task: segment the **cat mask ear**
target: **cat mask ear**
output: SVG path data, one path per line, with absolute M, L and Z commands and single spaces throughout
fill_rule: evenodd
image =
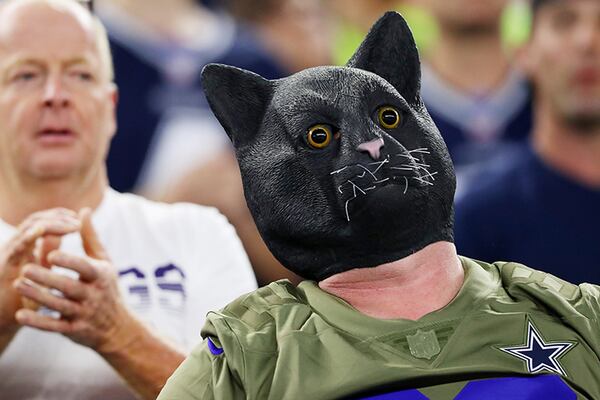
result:
M 417 48 L 411 31 L 403 17 L 395 12 L 386 12 L 374 25 L 353 56 L 348 62 L 346 66 L 362 69 L 377 74 L 394 86 L 410 105 L 417 106 L 421 104 L 420 93 L 420 63 Z
M 252 72 L 238 68 L 220 64 L 208 64 L 202 71 L 202 83 L 209 105 L 235 146 L 243 145 L 258 129 L 262 121 L 266 107 L 271 98 L 272 92 L 271 82 Z

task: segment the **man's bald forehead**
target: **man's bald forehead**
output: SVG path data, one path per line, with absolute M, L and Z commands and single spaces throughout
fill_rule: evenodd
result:
M 0 2 L 0 18 L 3 18 L 5 13 L 12 15 L 26 7 L 37 6 L 46 6 L 60 12 L 66 12 L 71 13 L 84 27 L 91 27 L 93 22 L 93 18 L 86 8 L 82 6 L 79 2 L 72 0 L 5 0 Z
M 80 3 L 74 0 L 0 0 L 0 46 L 1 48 L 3 35 L 14 29 L 21 29 L 30 25 L 29 18 L 35 18 L 36 12 L 49 9 L 56 12 L 54 15 L 59 15 L 71 17 L 94 44 L 100 55 L 101 61 L 104 65 L 103 69 L 107 72 L 106 76 L 110 82 L 114 77 L 112 61 L 106 30 L 100 21 L 85 7 Z M 42 19 L 53 18 L 52 13 L 47 14 L 42 14 Z M 47 26 L 49 21 L 44 21 L 43 26 Z

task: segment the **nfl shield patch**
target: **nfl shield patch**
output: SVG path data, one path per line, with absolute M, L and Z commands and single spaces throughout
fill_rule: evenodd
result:
M 408 335 L 407 340 L 411 354 L 417 358 L 430 359 L 439 354 L 441 349 L 436 335 L 434 330 L 422 331 L 420 329 L 413 335 Z

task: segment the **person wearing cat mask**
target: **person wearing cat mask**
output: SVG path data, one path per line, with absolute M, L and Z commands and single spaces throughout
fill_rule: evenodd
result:
M 282 280 L 242 297 L 221 310 L 210 314 L 201 335 L 205 338 L 169 380 L 158 399 L 330 399 L 334 398 L 407 399 L 569 399 L 600 398 L 599 287 L 583 284 L 579 287 L 519 264 L 502 262 L 489 264 L 458 256 L 453 243 L 453 198 L 456 177 L 444 143 L 424 107 L 419 94 L 420 74 L 418 53 L 408 26 L 399 14 L 387 13 L 376 23 L 346 67 L 316 67 L 273 82 L 249 72 L 224 65 L 208 65 L 203 72 L 204 85 L 212 109 L 232 139 L 241 170 L 247 202 L 264 240 L 281 263 L 307 280 L 296 287 Z

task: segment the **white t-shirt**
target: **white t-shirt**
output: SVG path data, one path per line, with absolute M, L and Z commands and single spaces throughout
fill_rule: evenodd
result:
M 125 303 L 141 319 L 188 352 L 201 339 L 200 331 L 207 311 L 219 309 L 240 295 L 256 289 L 256 282 L 247 257 L 233 228 L 216 209 L 189 204 L 170 205 L 153 202 L 131 194 L 121 194 L 109 189 L 92 219 L 95 228 L 113 263 L 120 273 L 119 283 Z M 23 327 L 0 357 L 0 400 L 78 400 L 95 399 L 118 400 L 135 398 L 115 371 L 100 356 L 90 349 L 75 343 L 60 334 Z M 61 249 L 74 254 L 83 254 L 80 235 L 72 234 L 63 238 Z M 15 233 L 15 228 L 0 220 L 0 244 L 5 242 Z

